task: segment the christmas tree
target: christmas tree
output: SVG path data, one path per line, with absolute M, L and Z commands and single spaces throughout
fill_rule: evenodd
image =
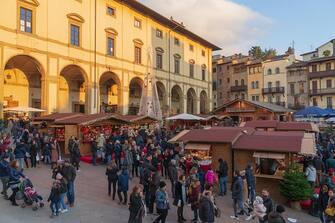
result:
M 289 167 L 285 172 L 283 178 L 283 179 L 280 183 L 280 193 L 290 201 L 300 201 L 310 199 L 312 195 L 312 189 L 306 178 L 304 174 L 299 168 L 298 164 L 293 164 L 289 166 Z

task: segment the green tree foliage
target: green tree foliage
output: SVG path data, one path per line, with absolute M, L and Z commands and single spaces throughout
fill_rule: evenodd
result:
M 260 46 L 253 46 L 249 51 L 249 56 L 251 56 L 257 59 L 259 59 L 263 57 L 263 51 Z
M 281 194 L 289 200 L 292 201 L 300 201 L 309 199 L 312 195 L 312 189 L 306 178 L 304 174 L 299 168 L 300 167 L 296 164 L 291 164 L 284 174 L 283 179 L 280 183 L 280 190 Z
M 331 53 L 330 50 L 326 50 L 323 52 L 323 56 L 327 57 L 330 56 Z
M 277 55 L 277 53 L 276 49 L 272 48 L 267 49 L 263 50 L 260 46 L 253 46 L 249 51 L 249 56 L 252 56 L 253 58 L 260 59 L 265 58 L 269 58 L 273 57 Z

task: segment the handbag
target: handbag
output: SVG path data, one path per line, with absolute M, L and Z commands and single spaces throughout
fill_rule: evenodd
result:
M 334 217 L 335 215 L 335 208 L 333 207 L 327 207 L 325 211 L 326 215 L 331 216 L 329 217 Z

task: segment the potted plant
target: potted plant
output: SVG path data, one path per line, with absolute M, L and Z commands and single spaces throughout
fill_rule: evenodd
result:
M 280 183 L 280 191 L 283 196 L 288 199 L 289 203 L 292 208 L 297 210 L 301 210 L 300 202 L 303 201 L 310 199 L 312 195 L 312 189 L 306 178 L 304 174 L 300 169 L 298 164 L 294 163 L 295 164 L 291 164 L 284 174 L 283 179 Z

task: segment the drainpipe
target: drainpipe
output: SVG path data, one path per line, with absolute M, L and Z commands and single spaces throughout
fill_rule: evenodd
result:
M 96 72 L 97 66 L 97 0 L 95 0 L 94 11 L 94 45 L 94 109 L 97 109 L 97 70 Z

